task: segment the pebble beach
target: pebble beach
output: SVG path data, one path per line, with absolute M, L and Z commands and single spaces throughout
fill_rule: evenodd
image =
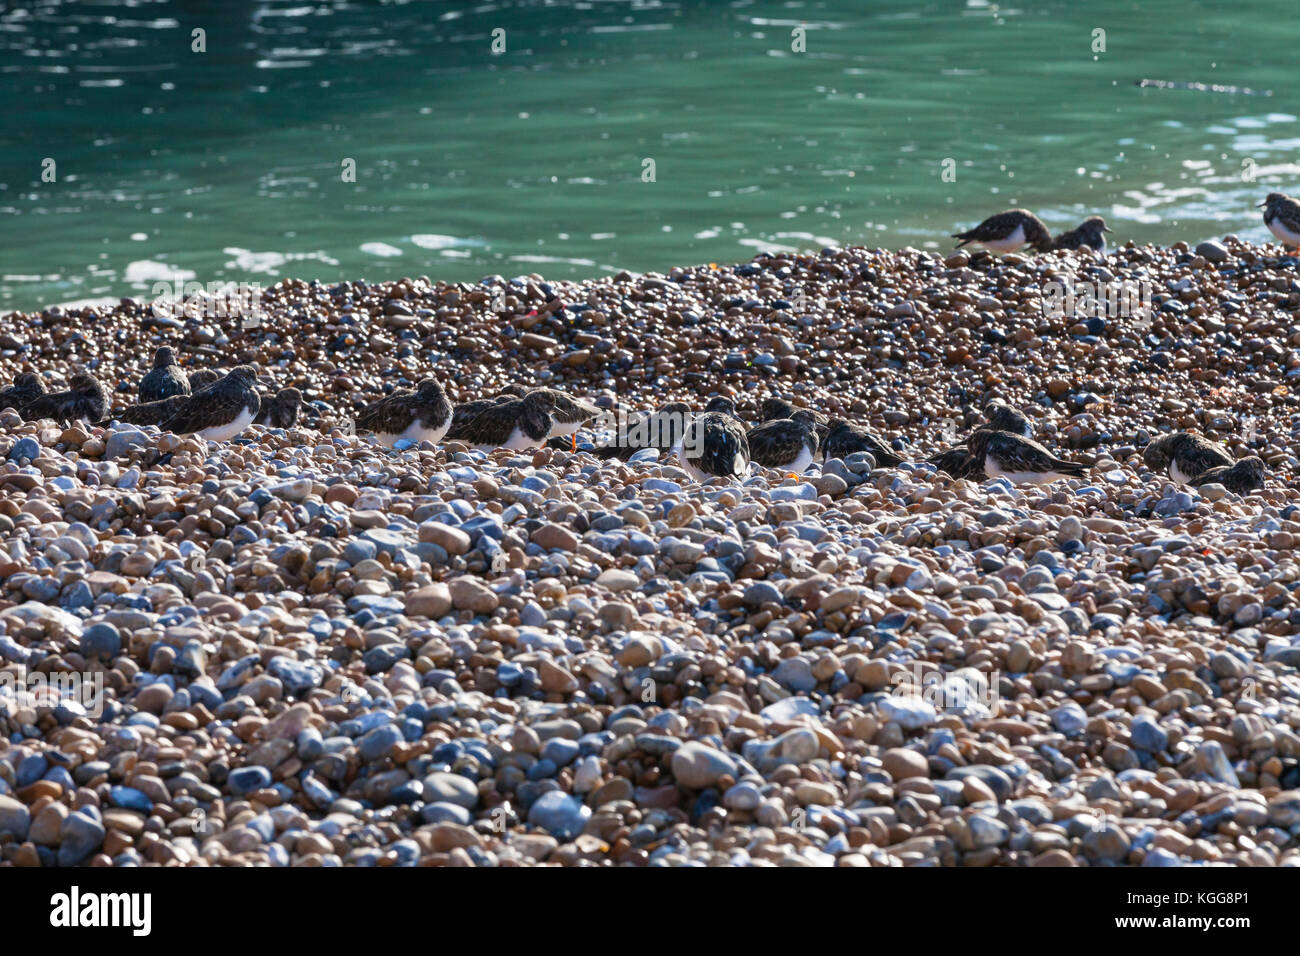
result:
M 1023 256 L 847 248 L 572 282 L 523 276 L 449 285 L 423 277 L 332 285 L 285 280 L 263 290 L 259 322 L 155 315 L 146 301 L 0 316 L 0 379 L 34 367 L 57 379 L 86 366 L 125 404 L 158 345 L 171 345 L 189 369 L 250 362 L 307 396 L 316 412 L 288 431 L 257 426 L 222 444 L 130 425 L 67 427 L 0 416 L 0 866 L 1280 866 L 1300 864 L 1300 501 L 1294 477 L 1300 446 L 1300 286 L 1296 258 L 1228 236 L 1221 241 Z M 603 462 L 582 451 L 477 452 L 452 442 L 388 450 L 346 427 L 366 401 L 429 374 L 460 402 L 515 384 L 556 388 L 612 411 L 729 396 L 748 419 L 772 395 L 871 427 L 909 463 L 874 470 L 862 456 L 701 485 L 667 456 Z M 1086 476 L 1039 487 L 952 478 L 924 462 L 970 430 L 992 398 L 1025 410 L 1041 443 L 1087 466 Z M 1242 497 L 1216 485 L 1182 488 L 1142 463 L 1146 441 L 1167 430 L 1194 430 L 1268 464 L 1267 486 Z M 1146 283 L 1150 314 L 1080 317 L 1044 308 L 1053 282 Z M 93 694 L 61 692 L 59 675 L 80 675 Z

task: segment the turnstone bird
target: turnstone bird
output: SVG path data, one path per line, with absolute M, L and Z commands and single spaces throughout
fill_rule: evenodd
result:
M 1226 448 L 1199 435 L 1186 432 L 1176 432 L 1158 436 L 1150 441 L 1143 450 L 1143 461 L 1153 472 L 1167 471 L 1169 477 L 1179 484 L 1190 484 L 1204 472 L 1210 468 L 1233 465 L 1233 458 Z
M 896 467 L 904 461 L 888 447 L 886 443 L 866 429 L 852 425 L 841 419 L 834 419 L 829 422 L 828 433 L 822 445 L 823 459 L 839 458 L 843 459 L 856 452 L 863 451 L 870 452 L 879 467 Z
M 812 416 L 818 440 L 818 449 L 826 438 L 829 430 L 827 416 L 815 410 L 797 408 L 790 403 L 778 397 L 771 397 L 763 401 L 759 408 L 759 419 L 761 423 L 766 423 L 780 419 L 791 419 L 797 411 L 803 411 Z
M 779 469 L 800 474 L 813 462 L 820 443 L 817 433 L 814 413 L 806 410 L 800 410 L 793 413 L 790 417 L 771 420 L 749 431 L 746 436 L 751 461 L 764 467 Z
M 675 451 L 681 442 L 684 431 L 691 415 L 689 406 L 681 402 L 670 402 L 657 411 L 629 419 L 620 434 L 615 434 L 610 443 L 597 447 L 592 454 L 606 461 L 615 458 L 626 461 L 636 452 L 644 448 L 653 448 L 662 453 Z
M 20 409 L 46 394 L 46 389 L 43 381 L 37 373 L 25 372 L 15 377 L 13 385 L 0 390 L 0 408 L 9 408 Z
M 1033 214 L 1024 209 L 1013 209 L 989 217 L 972 229 L 952 237 L 962 240 L 956 248 L 960 248 L 971 242 L 978 242 L 993 251 L 1000 253 L 1012 252 L 1027 244 L 1037 251 L 1047 251 L 1051 248 L 1052 238 L 1045 224 Z
M 69 388 L 63 391 L 43 393 L 19 410 L 23 418 L 29 421 L 50 418 L 64 425 L 74 420 L 98 421 L 104 417 L 108 404 L 103 386 L 94 378 L 83 372 L 78 372 L 69 379 Z
M 550 393 L 553 404 L 553 409 L 551 414 L 552 424 L 548 438 L 557 438 L 575 435 L 583 425 L 597 418 L 601 412 L 599 408 L 586 402 L 576 399 L 560 391 L 542 388 L 534 391 Z
M 279 390 L 274 396 L 261 399 L 261 408 L 253 423 L 271 428 L 286 429 L 293 428 L 297 423 L 303 403 L 303 397 L 301 391 L 295 387 L 287 387 Z
M 1056 237 L 1051 248 L 1058 250 L 1073 250 L 1086 246 L 1100 253 L 1105 253 L 1106 243 L 1104 233 L 1113 232 L 1105 224 L 1104 219 L 1098 215 L 1088 218 L 1076 228 L 1065 232 Z
M 482 411 L 465 427 L 459 441 L 481 450 L 490 451 L 500 448 L 523 451 L 544 444 L 552 432 L 555 395 L 561 394 L 549 389 L 538 389 L 527 393 L 523 398 L 493 403 Z
M 779 397 L 771 397 L 764 400 L 759 407 L 759 421 L 764 423 L 780 419 L 791 419 L 796 412 L 802 411 L 810 415 L 815 422 L 822 425 L 827 423 L 827 417 L 816 410 L 802 409 Z
M 354 419 L 358 428 L 370 431 L 381 444 L 391 448 L 398 440 L 407 440 L 418 444 L 423 441 L 437 443 L 444 438 L 451 424 L 452 407 L 440 383 L 435 378 L 429 377 L 420 381 L 414 390 L 402 389 L 365 407 Z
M 1260 205 L 1265 210 L 1263 216 L 1265 224 L 1270 230 L 1285 246 L 1293 248 L 1300 245 L 1300 202 L 1282 193 L 1270 193 Z
M 1265 465 L 1262 459 L 1257 456 L 1247 456 L 1230 465 L 1222 465 L 1207 469 L 1194 479 L 1190 484 L 1197 487 L 1213 483 L 1221 484 L 1230 492 L 1243 496 L 1253 490 L 1263 488 L 1266 475 Z
M 187 378 L 191 393 L 195 392 L 212 384 L 222 378 L 222 373 L 213 369 L 203 368 L 187 373 Z
M 474 400 L 458 404 L 454 406 L 448 432 L 444 435 L 445 440 L 462 440 L 468 427 L 477 415 L 496 404 L 519 400 L 518 397 L 503 394 L 494 398 Z
M 517 400 L 527 394 L 527 390 L 518 385 L 506 385 L 494 398 L 474 400 L 457 404 L 453 407 L 451 423 L 443 440 L 463 440 L 463 431 L 478 414 L 495 404 Z
M 156 350 L 152 369 L 142 378 L 139 387 L 139 403 L 147 403 L 177 395 L 191 395 L 191 383 L 177 362 L 172 347 L 162 346 Z
M 985 474 L 991 478 L 1004 477 L 1016 484 L 1045 484 L 1064 478 L 1082 476 L 1087 467 L 1084 463 L 1060 459 L 1034 440 L 1010 433 L 981 428 L 976 430 L 967 441 L 967 448 L 976 462 L 981 463 Z
M 1009 432 L 1028 438 L 1032 438 L 1033 430 L 1029 418 L 1021 411 L 1006 403 L 994 400 L 987 404 L 984 411 L 988 429 Z
M 714 477 L 743 478 L 749 474 L 750 455 L 744 426 L 736 417 L 734 404 L 729 399 L 718 397 L 709 402 L 704 413 L 693 417 L 686 427 L 677 453 L 679 463 L 684 470 L 698 481 L 705 482 Z
M 250 365 L 241 365 L 233 368 L 222 378 L 192 393 L 177 410 L 160 424 L 161 429 L 179 434 L 196 434 L 205 439 L 216 442 L 229 440 L 239 435 L 256 417 L 260 409 L 260 398 L 257 391 L 257 367 Z
M 929 457 L 927 461 L 935 466 L 937 470 L 944 472 L 954 478 L 963 478 L 982 481 L 989 477 L 985 474 L 982 464 L 978 462 L 966 447 L 958 446 Z
M 148 402 L 132 404 L 113 414 L 96 425 L 107 426 L 111 420 L 138 425 L 152 425 L 159 426 L 183 407 L 190 397 L 189 395 L 176 395 L 166 398 Z

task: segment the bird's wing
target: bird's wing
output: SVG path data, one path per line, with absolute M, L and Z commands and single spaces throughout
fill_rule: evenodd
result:
M 374 432 L 388 434 L 401 434 L 413 423 L 414 415 L 409 403 L 412 393 L 408 392 L 398 392 L 370 404 L 357 414 L 354 422 L 358 428 Z
M 751 460 L 765 467 L 778 468 L 788 464 L 796 459 L 804 447 L 810 446 L 808 431 L 797 423 L 788 419 L 777 419 L 749 431 L 746 436 Z
M 223 380 L 194 394 L 161 424 L 164 429 L 179 434 L 193 433 L 216 424 L 222 424 L 234 420 L 246 406 L 251 409 L 255 418 L 260 408 L 260 402 L 255 391 L 245 390 L 239 383 Z

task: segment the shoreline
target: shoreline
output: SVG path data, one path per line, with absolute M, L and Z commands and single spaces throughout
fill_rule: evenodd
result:
M 1293 259 L 1229 237 L 1216 243 L 1018 257 L 847 248 L 588 280 L 431 284 L 420 279 L 328 285 L 286 279 L 264 289 L 259 323 L 158 323 L 143 304 L 0 315 L 0 376 L 8 383 L 26 361 L 58 382 L 78 362 L 109 384 L 136 382 L 160 343 L 188 360 L 256 361 L 278 386 L 295 385 L 339 418 L 405 379 L 436 373 L 460 402 L 512 383 L 555 387 L 623 408 L 731 394 L 745 418 L 770 394 L 869 426 L 914 464 L 966 434 L 993 397 L 1027 409 L 1040 442 L 1089 464 L 1088 476 L 1039 488 L 954 480 L 921 464 L 867 472 L 840 461 L 795 479 L 767 470 L 743 484 L 696 484 L 670 462 L 629 465 L 551 449 L 483 456 L 448 445 L 389 453 L 341 432 L 253 430 L 220 447 L 148 429 L 63 428 L 0 414 L 5 460 L 0 472 L 0 657 L 14 680 L 65 672 L 101 682 L 98 696 L 53 708 L 0 691 L 0 858 L 24 865 L 100 863 L 427 865 L 535 864 L 686 865 L 1300 865 L 1300 588 L 1295 377 L 1300 376 L 1300 286 Z M 1269 465 L 1268 486 L 1248 497 L 1180 487 L 1142 465 L 1145 440 L 1168 429 L 1195 429 Z M 1148 283 L 1135 315 L 1053 314 L 1050 289 Z M 81 734 L 70 767 L 45 757 Z M 378 847 L 348 842 L 362 830 L 384 833 Z

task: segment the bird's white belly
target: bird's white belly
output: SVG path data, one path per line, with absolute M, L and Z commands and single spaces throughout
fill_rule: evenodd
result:
M 1190 485 L 1193 476 L 1187 474 L 1179 467 L 1176 459 L 1170 461 L 1169 470 L 1169 475 L 1176 483 L 1184 485 Z
M 424 441 L 436 444 L 440 441 L 449 429 L 451 421 L 450 415 L 447 420 L 441 427 L 429 428 L 423 425 L 418 418 L 401 433 L 384 433 L 376 432 L 375 437 L 383 445 L 391 448 L 398 440 L 406 440 L 418 444 Z
M 1047 472 L 1025 471 L 1012 471 L 1004 470 L 992 456 L 986 456 L 983 469 L 989 478 L 1003 477 L 1015 484 L 1047 484 L 1066 477 L 1054 471 Z
M 499 448 L 503 448 L 511 450 L 524 450 L 540 446 L 543 440 L 535 439 L 528 435 L 520 428 L 516 427 L 504 443 L 499 445 L 483 444 L 473 445 L 476 449 L 490 452 Z
M 796 459 L 784 467 L 795 473 L 802 474 L 806 469 L 814 460 L 813 454 L 806 444 L 801 446 L 800 452 Z
M 1280 218 L 1275 218 L 1267 222 L 1268 227 L 1275 237 L 1288 246 L 1296 246 L 1300 245 L 1300 235 L 1287 229 Z
M 703 482 L 710 480 L 713 476 L 705 472 L 694 464 L 687 457 L 681 445 L 677 445 L 675 449 L 678 462 L 681 468 L 696 481 Z
M 714 475 L 701 469 L 689 460 L 680 446 L 676 446 L 676 452 L 679 463 L 683 470 L 696 480 L 702 483 L 721 476 Z M 739 454 L 733 466 L 735 472 L 731 477 L 737 480 L 742 480 L 749 476 L 750 466 Z
M 1016 229 L 1006 236 L 1000 239 L 983 240 L 982 244 L 995 251 L 1005 253 L 1014 251 L 1024 245 L 1026 240 L 1023 223 L 1015 228 Z
M 582 423 L 561 423 L 553 419 L 551 428 L 548 434 L 547 438 L 566 437 L 575 434 L 580 430 Z
M 205 439 L 216 442 L 226 441 L 242 433 L 252 422 L 254 416 L 249 408 L 245 407 L 235 419 L 227 424 L 200 430 L 198 434 Z

